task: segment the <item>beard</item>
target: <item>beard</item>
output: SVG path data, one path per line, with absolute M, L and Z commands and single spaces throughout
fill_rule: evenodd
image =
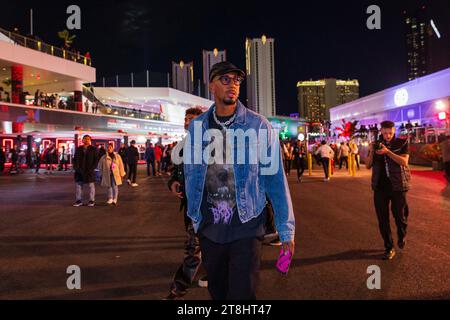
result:
M 232 105 L 236 104 L 237 100 L 238 99 L 226 98 L 225 98 L 221 101 L 226 105 Z

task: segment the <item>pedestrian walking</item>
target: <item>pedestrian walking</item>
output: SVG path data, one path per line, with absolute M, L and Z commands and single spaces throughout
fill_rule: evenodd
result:
M 107 204 L 111 205 L 117 205 L 118 199 L 119 190 L 119 186 L 122 185 L 122 178 L 126 175 L 121 157 L 118 153 L 114 152 L 114 145 L 110 143 L 106 154 L 102 156 L 99 161 L 98 168 L 101 174 L 101 186 L 108 188 L 108 197 Z
M 98 163 L 98 153 L 95 147 L 92 146 L 92 141 L 90 135 L 85 135 L 82 140 L 83 145 L 76 148 L 74 158 L 73 167 L 75 172 L 74 174 L 74 178 L 76 185 L 76 200 L 73 206 L 78 207 L 83 205 L 82 199 L 83 193 L 83 189 L 86 184 L 89 188 L 89 199 L 88 206 L 92 208 L 95 204 L 95 169 Z
M 378 221 L 379 229 L 384 242 L 385 252 L 382 259 L 391 260 L 396 254 L 394 247 L 390 224 L 390 208 L 392 212 L 397 229 L 398 240 L 397 243 L 399 248 L 403 249 L 406 243 L 407 225 L 407 221 L 409 214 L 409 210 L 407 200 L 407 192 L 410 187 L 410 173 L 408 165 L 409 157 L 408 140 L 400 139 L 395 137 L 395 124 L 391 121 L 383 121 L 381 124 L 381 131 L 382 139 L 370 145 L 368 157 L 366 163 L 366 167 L 372 170 L 372 188 L 374 192 L 374 203 Z
M 257 132 L 257 139 L 264 139 L 265 145 L 270 145 L 270 152 L 273 156 L 272 170 L 266 171 L 267 167 L 260 161 L 256 164 L 250 162 L 249 157 L 244 157 L 244 163 L 237 163 L 237 153 L 244 154 L 251 150 L 249 139 L 245 139 L 244 143 L 235 145 L 236 153 L 232 161 L 228 161 L 225 150 L 231 147 L 226 140 L 223 154 L 213 156 L 204 150 L 210 145 L 206 143 L 184 145 L 184 153 L 189 149 L 190 158 L 184 159 L 184 171 L 188 210 L 187 214 L 193 221 L 194 229 L 199 235 L 203 263 L 207 272 L 209 293 L 214 300 L 256 299 L 256 291 L 259 279 L 262 239 L 265 233 L 266 209 L 266 195 L 273 205 L 276 227 L 283 245 L 282 249 L 294 254 L 295 221 L 290 194 L 282 163 L 282 153 L 278 142 L 267 119 L 245 107 L 238 99 L 241 84 L 246 74 L 229 62 L 220 62 L 213 66 L 209 75 L 209 88 L 215 99 L 213 106 L 206 112 L 194 119 L 189 126 L 188 133 L 192 142 L 203 138 L 209 129 L 218 129 L 212 132 L 222 132 L 225 139 L 227 129 Z M 209 157 L 198 163 L 192 160 L 196 152 Z M 213 161 L 216 156 L 221 158 L 218 162 Z M 262 132 L 273 133 L 265 136 Z

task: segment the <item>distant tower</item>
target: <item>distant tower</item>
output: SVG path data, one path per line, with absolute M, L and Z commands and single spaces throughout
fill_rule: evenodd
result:
M 214 97 L 212 93 L 210 93 L 209 88 L 209 74 L 211 69 L 214 64 L 221 62 L 226 61 L 226 50 L 225 50 L 220 51 L 216 48 L 212 51 L 203 50 L 202 55 L 203 53 L 203 81 L 205 88 L 205 98 L 209 99 L 210 100 L 214 100 Z
M 185 63 L 181 60 L 180 63 L 172 62 L 172 78 L 173 88 L 182 91 L 192 94 L 194 90 L 193 62 Z
M 276 114 L 275 84 L 274 51 L 274 39 L 263 35 L 261 38 L 247 39 L 245 45 L 246 53 L 247 93 L 247 106 L 252 110 L 266 117 L 277 115 Z

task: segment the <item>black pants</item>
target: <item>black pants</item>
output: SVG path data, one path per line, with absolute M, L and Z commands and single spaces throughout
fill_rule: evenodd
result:
M 132 183 L 136 183 L 137 165 L 137 163 L 129 163 L 128 166 L 129 168 L 128 179 L 131 180 Z
M 299 158 L 296 159 L 297 175 L 299 180 L 301 178 L 304 172 L 305 168 L 305 166 L 304 159 L 299 157 Z
M 354 158 L 357 166 L 358 171 L 360 168 L 359 157 L 357 153 Z
M 291 168 L 292 160 L 284 160 L 285 162 L 285 171 L 288 175 L 290 172 Z
M 208 280 L 208 290 L 213 300 L 256 300 L 256 290 L 259 280 L 259 274 L 261 255 L 261 248 L 262 244 L 261 239 L 255 238 L 250 238 L 238 240 L 227 244 L 217 244 L 204 237 L 200 237 L 200 243 L 203 263 L 207 272 Z
M 346 157 L 342 156 L 340 159 L 339 165 L 339 169 L 343 168 L 342 167 L 342 164 L 345 162 L 346 169 L 348 169 L 348 157 Z
M 409 214 L 409 210 L 406 197 L 407 192 L 397 191 L 376 190 L 374 193 L 374 201 L 380 232 L 384 242 L 385 249 L 389 250 L 393 248 L 393 240 L 390 225 L 390 206 L 392 211 L 397 228 L 398 241 L 401 241 L 406 236 L 407 226 L 407 219 Z
M 0 161 L 0 173 L 3 173 L 5 165 L 5 162 L 4 161 Z
M 155 160 L 151 161 L 147 161 L 147 176 L 150 176 L 150 167 L 151 165 L 152 169 L 153 176 L 156 176 L 155 164 Z
M 321 161 L 323 168 L 325 176 L 325 178 L 328 178 L 329 176 L 329 163 L 330 159 L 329 158 L 325 158 L 323 157 L 322 156 Z
M 186 239 L 184 248 L 185 250 L 183 263 L 180 265 L 175 274 L 170 290 L 174 293 L 178 295 L 185 295 L 188 289 L 192 284 L 201 264 L 201 255 L 199 239 L 194 232 L 194 229 L 191 221 L 186 227 Z
M 278 232 L 276 230 L 275 224 L 273 208 L 270 202 L 266 206 L 266 213 L 265 230 L 266 234 L 270 234 Z
M 68 166 L 67 161 L 63 160 L 61 161 L 60 162 L 60 166 L 58 170 L 60 171 L 64 169 L 66 171 L 68 170 Z

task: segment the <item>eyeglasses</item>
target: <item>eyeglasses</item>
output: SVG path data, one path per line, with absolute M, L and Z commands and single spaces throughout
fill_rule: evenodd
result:
M 235 77 L 230 77 L 226 75 L 222 75 L 224 76 L 221 76 L 217 79 L 224 85 L 228 85 L 233 81 L 236 86 L 240 85 L 243 81 L 244 80 L 243 78 L 239 76 Z

